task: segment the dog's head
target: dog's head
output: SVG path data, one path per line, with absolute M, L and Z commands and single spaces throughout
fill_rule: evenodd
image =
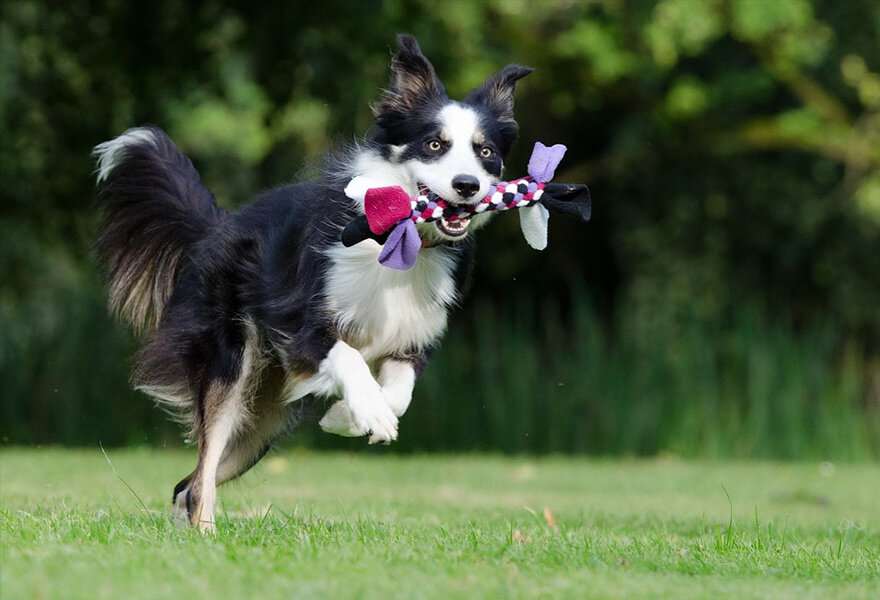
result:
M 376 140 L 388 149 L 388 159 L 403 166 L 413 179 L 454 204 L 478 203 L 500 178 L 504 160 L 517 135 L 518 127 L 513 114 L 515 85 L 518 80 L 532 72 L 531 68 L 509 64 L 460 101 L 450 100 L 429 59 L 423 55 L 415 38 L 401 34 L 398 38 L 398 49 L 391 61 L 391 80 L 388 88 L 374 106 L 376 121 Z M 439 237 L 450 240 L 460 239 L 467 235 L 471 223 L 467 220 L 448 222 L 441 220 L 435 222 Z

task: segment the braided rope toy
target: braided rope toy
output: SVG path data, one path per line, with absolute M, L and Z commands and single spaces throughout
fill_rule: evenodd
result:
M 549 183 L 566 151 L 566 146 L 559 144 L 549 147 L 537 141 L 528 164 L 528 176 L 497 183 L 484 198 L 474 204 L 453 204 L 420 185 L 417 197 L 411 198 L 401 186 L 375 186 L 373 181 L 362 176 L 354 178 L 345 189 L 345 194 L 352 199 L 362 200 L 365 214 L 355 219 L 344 228 L 341 238 L 344 246 L 351 246 L 370 237 L 384 245 L 378 259 L 382 265 L 399 270 L 406 270 L 414 266 L 422 241 L 414 225 L 443 219 L 449 223 L 468 219 L 483 212 L 519 209 L 521 228 L 528 244 L 539 251 L 547 246 L 547 233 L 550 210 L 577 216 L 584 222 L 589 221 L 591 214 L 591 200 L 588 186 L 581 184 Z

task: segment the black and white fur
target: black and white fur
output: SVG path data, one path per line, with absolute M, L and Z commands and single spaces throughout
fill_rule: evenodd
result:
M 213 531 L 216 486 L 241 475 L 260 460 L 275 439 L 298 421 L 310 401 L 339 398 L 320 422 L 326 430 L 344 435 L 369 435 L 370 443 L 395 441 L 399 417 L 408 409 L 415 381 L 446 328 L 448 312 L 461 297 L 475 250 L 471 233 L 487 216 L 476 217 L 462 229 L 441 221 L 419 226 L 425 245 L 413 270 L 402 272 L 383 267 L 376 261 L 380 246 L 371 239 L 345 249 L 339 240 L 342 227 L 362 212 L 362 206 L 342 193 L 347 182 L 358 175 L 386 185 L 400 185 L 413 195 L 421 182 L 453 203 L 477 202 L 501 175 L 502 162 L 517 134 L 512 105 L 515 82 L 532 70 L 509 65 L 461 101 L 452 101 L 413 37 L 401 35 L 391 65 L 391 83 L 374 107 L 377 122 L 362 144 L 330 162 L 323 179 L 283 186 L 264 193 L 235 213 L 219 208 L 189 160 L 158 127 L 138 127 L 96 147 L 98 194 L 104 217 L 96 247 L 108 273 L 111 308 L 147 336 L 133 375 L 135 385 L 172 410 L 189 425 L 198 449 L 198 466 L 174 488 L 174 505 L 200 528 Z

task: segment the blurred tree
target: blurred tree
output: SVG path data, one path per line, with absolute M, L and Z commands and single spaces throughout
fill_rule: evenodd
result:
M 515 220 L 500 219 L 482 235 L 476 288 L 459 326 L 472 334 L 469 312 L 482 303 L 517 304 L 535 317 L 552 313 L 553 322 L 534 320 L 533 343 L 556 347 L 579 343 L 565 327 L 588 305 L 600 318 L 605 343 L 621 350 L 622 371 L 652 361 L 642 339 L 686 354 L 683 330 L 699 325 L 723 361 L 728 338 L 757 313 L 803 341 L 822 331 L 824 363 L 839 374 L 857 364 L 862 381 L 875 380 L 872 358 L 880 354 L 880 254 L 880 4 L 871 0 L 659 0 L 655 2 L 549 0 L 536 7 L 522 0 L 444 3 L 421 0 L 294 2 L 127 2 L 71 0 L 63 5 L 24 0 L 0 5 L 0 189 L 3 196 L 0 220 L 0 370 L 5 382 L 0 405 L 5 436 L 13 440 L 162 440 L 168 430 L 142 400 L 127 392 L 125 360 L 132 342 L 104 317 L 101 288 L 89 251 L 95 225 L 90 147 L 137 123 L 154 122 L 166 128 L 195 161 L 222 203 L 233 208 L 257 190 L 310 173 L 324 151 L 363 133 L 370 125 L 369 103 L 383 84 L 395 31 L 416 33 L 453 95 L 461 95 L 507 61 L 539 68 L 520 88 L 518 112 L 523 138 L 508 164 L 523 165 L 533 139 L 566 143 L 570 149 L 561 179 L 589 181 L 596 200 L 593 223 L 587 229 L 556 219 L 548 252 L 538 255 L 522 245 Z M 570 400 L 571 410 L 601 414 L 601 403 L 586 380 Z M 746 422 L 745 400 L 726 399 Z M 864 392 L 865 410 L 880 408 L 880 400 Z M 592 439 L 613 439 L 614 422 Z M 541 290 L 539 305 L 517 298 Z M 707 368 L 691 360 L 695 378 Z M 709 397 L 695 388 L 676 393 Z M 643 452 L 663 445 L 655 439 Z

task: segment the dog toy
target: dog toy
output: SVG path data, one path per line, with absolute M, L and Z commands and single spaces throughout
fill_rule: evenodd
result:
M 528 244 L 539 251 L 547 246 L 547 234 L 550 211 L 577 216 L 584 222 L 589 221 L 591 214 L 591 199 L 588 187 L 582 184 L 550 183 L 567 149 L 561 143 L 548 147 L 536 141 L 527 169 L 527 176 L 495 184 L 489 194 L 475 204 L 452 204 L 421 185 L 415 198 L 411 198 L 401 186 L 383 186 L 363 176 L 355 177 L 345 188 L 346 196 L 363 202 L 365 214 L 353 220 L 342 231 L 341 240 L 347 247 L 372 238 L 384 246 L 377 259 L 382 265 L 399 270 L 406 270 L 414 266 L 422 243 L 415 224 L 437 221 L 442 218 L 448 223 L 467 220 L 482 212 L 519 209 L 521 229 Z

